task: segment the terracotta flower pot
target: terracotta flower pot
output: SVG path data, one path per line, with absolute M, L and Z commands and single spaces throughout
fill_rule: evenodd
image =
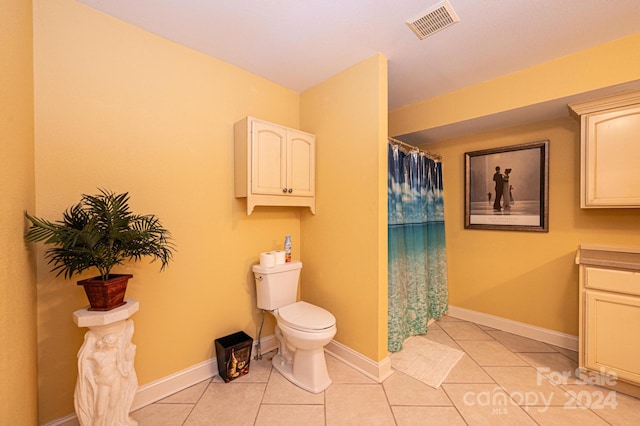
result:
M 83 285 L 90 304 L 89 311 L 108 311 L 125 304 L 124 298 L 128 281 L 134 275 L 128 274 L 111 274 L 109 280 L 103 281 L 100 276 L 92 278 L 78 281 L 77 285 Z

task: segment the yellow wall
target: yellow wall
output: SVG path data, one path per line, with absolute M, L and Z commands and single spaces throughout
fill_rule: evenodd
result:
M 120 271 L 134 273 L 127 295 L 140 301 L 140 311 L 134 315 L 137 375 L 141 386 L 215 356 L 213 340 L 240 329 L 255 337 L 258 320 L 251 267 L 260 252 L 282 247 L 285 234 L 292 234 L 295 257 L 300 257 L 300 211 L 293 208 L 257 208 L 251 216 L 246 215 L 246 200 L 233 198 L 233 124 L 248 114 L 291 127 L 299 127 L 299 95 L 247 72 L 155 36 L 70 0 L 36 0 L 34 4 L 35 72 L 35 107 L 36 215 L 58 220 L 63 210 L 77 201 L 82 193 L 94 193 L 98 186 L 131 193 L 131 206 L 136 212 L 157 214 L 175 238 L 178 249 L 173 263 L 161 274 L 157 264 L 139 263 L 127 266 Z M 73 391 L 76 378 L 76 355 L 86 330 L 78 329 L 72 321 L 72 312 L 86 305 L 86 297 L 74 280 L 57 279 L 43 259 L 41 245 L 38 256 L 38 281 L 41 423 L 73 413 Z M 16 200 L 18 215 L 22 213 L 23 203 Z M 263 335 L 273 334 L 272 325 L 268 325 Z
M 450 124 L 544 102 L 639 79 L 640 75 L 640 33 L 636 34 L 509 74 L 492 80 L 419 102 L 390 112 L 389 117 L 389 135 L 400 135 Z
M 303 260 L 308 259 L 303 269 L 301 291 L 303 299 L 326 308 L 336 316 L 338 332 L 335 339 L 375 361 L 387 356 L 386 344 L 387 280 L 386 160 L 387 64 L 384 57 L 377 55 L 302 93 L 301 99 L 301 122 L 304 128 L 317 134 L 317 207 L 315 216 L 305 213 L 302 217 L 302 244 Z
M 23 212 L 34 204 L 33 116 L 32 3 L 19 0 L 0 0 L 0 26 L 2 33 L 0 40 L 0 86 L 2 94 L 0 102 L 0 180 L 2 201 L 0 207 L 0 375 L 2 382 L 0 389 L 0 425 L 18 424 L 37 424 L 36 291 L 32 257 L 26 248 L 23 238 L 25 223 Z
M 574 335 L 578 334 L 578 270 L 573 261 L 579 243 L 594 243 L 637 246 L 640 239 L 639 209 L 598 209 L 584 210 L 579 208 L 579 123 L 570 117 L 538 123 L 429 144 L 428 149 L 443 156 L 445 215 L 450 304 L 456 306 Z M 472 230 L 464 230 L 464 152 L 537 141 L 550 140 L 549 213 L 549 233 Z M 517 204 L 517 184 L 513 195 Z

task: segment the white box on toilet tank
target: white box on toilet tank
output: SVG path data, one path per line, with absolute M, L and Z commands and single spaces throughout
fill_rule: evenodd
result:
M 254 265 L 252 269 L 254 274 L 256 286 L 257 304 L 257 308 L 271 311 L 296 302 L 299 278 L 302 265 L 301 261 L 294 261 L 280 265 L 272 267 L 263 267 L 259 265 Z

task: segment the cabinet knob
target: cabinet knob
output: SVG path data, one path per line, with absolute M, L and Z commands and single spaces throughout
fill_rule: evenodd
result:
M 288 190 L 288 193 L 292 193 L 292 189 L 290 187 Z
M 282 192 L 283 190 L 283 193 L 287 193 L 287 188 L 283 188 Z

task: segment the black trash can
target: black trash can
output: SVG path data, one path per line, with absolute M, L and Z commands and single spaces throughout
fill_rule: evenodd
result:
M 218 370 L 221 377 L 226 383 L 248 373 L 251 356 L 252 345 L 253 339 L 244 332 L 240 331 L 215 340 L 216 353 L 217 357 Z

